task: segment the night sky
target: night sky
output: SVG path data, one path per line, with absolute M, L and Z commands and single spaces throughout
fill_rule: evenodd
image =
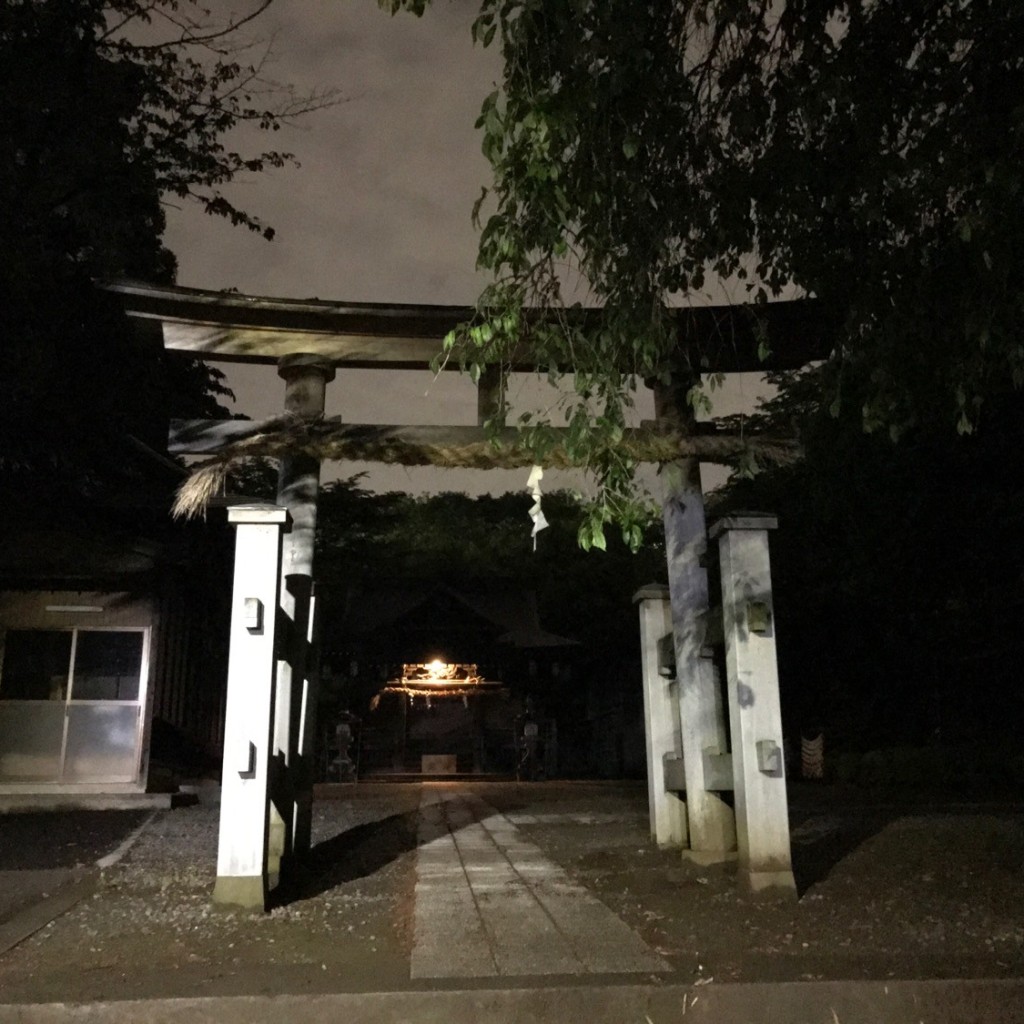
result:
M 388 17 L 373 0 L 277 0 L 259 23 L 258 35 L 274 39 L 272 77 L 300 88 L 334 87 L 346 100 L 266 139 L 275 148 L 294 151 L 301 164 L 235 182 L 227 192 L 234 202 L 273 225 L 277 233 L 273 243 L 192 207 L 169 209 L 166 241 L 179 260 L 178 284 L 211 289 L 233 288 L 248 294 L 370 302 L 473 304 L 485 280 L 475 272 L 476 237 L 470 221 L 470 209 L 490 175 L 473 126 L 483 99 L 496 85 L 500 72 L 497 52 L 474 46 L 470 34 L 475 0 L 440 0 L 421 20 L 408 15 Z M 328 412 L 351 422 L 473 424 L 476 416 L 475 390 L 467 379 L 449 372 L 436 382 L 426 373 L 342 371 L 328 389 Z M 500 491 L 525 488 L 526 474 L 519 471 L 446 471 L 348 463 L 325 467 L 325 478 L 369 469 L 373 489 Z M 272 368 L 226 366 L 239 399 L 236 409 L 255 417 L 279 412 L 284 387 Z M 510 390 L 515 410 L 543 407 L 552 398 L 530 380 L 518 380 Z M 754 375 L 747 375 L 715 409 L 730 413 L 758 391 Z M 581 483 L 564 475 L 548 474 L 547 487 Z M 646 397 L 639 403 L 637 419 L 653 415 Z M 724 293 L 704 300 L 723 301 Z

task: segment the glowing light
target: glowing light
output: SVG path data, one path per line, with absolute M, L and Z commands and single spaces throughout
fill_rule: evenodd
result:
M 438 657 L 428 662 L 403 664 L 401 678 L 392 680 L 371 700 L 371 710 L 376 709 L 382 695 L 386 693 L 400 694 L 412 703 L 416 697 L 424 697 L 429 708 L 432 699 L 443 698 L 460 698 L 467 707 L 469 696 L 478 696 L 485 693 L 507 695 L 507 691 L 502 683 L 486 680 L 480 675 L 476 664 L 466 663 L 449 663 Z

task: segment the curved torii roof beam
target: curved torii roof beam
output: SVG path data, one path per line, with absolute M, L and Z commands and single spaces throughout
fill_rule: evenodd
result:
M 188 352 L 204 360 L 275 364 L 290 356 L 310 355 L 341 367 L 371 369 L 427 369 L 440 350 L 446 333 L 475 316 L 473 307 L 339 302 L 272 298 L 118 280 L 105 286 L 120 297 L 128 316 L 158 326 L 166 349 Z M 480 427 L 391 426 L 346 424 L 335 418 L 306 419 L 286 416 L 263 421 L 171 421 L 170 452 L 207 455 L 180 491 L 176 511 L 187 516 L 202 510 L 235 461 L 254 456 L 278 457 L 299 452 L 318 459 L 356 459 L 415 465 L 489 467 L 530 465 L 538 457 L 523 450 L 513 429 L 495 437 Z M 724 373 L 796 368 L 829 355 L 837 325 L 825 306 L 813 299 L 748 306 L 736 305 L 679 308 L 672 311 L 689 364 Z M 799 454 L 795 440 L 717 433 L 687 433 L 677 424 L 661 423 L 626 432 L 622 444 L 636 461 L 663 462 L 685 457 L 728 464 L 748 450 L 767 462 L 789 462 Z M 533 371 L 546 369 L 525 350 L 503 370 Z M 479 407 L 481 422 L 487 417 L 496 381 L 481 379 Z M 572 464 L 558 445 L 542 459 L 550 467 Z M 761 359 L 757 319 L 767 324 L 771 352 Z M 574 309 L 557 314 L 585 320 L 598 314 L 595 309 Z M 550 313 L 532 309 L 527 316 L 539 319 Z
M 466 306 L 359 303 L 313 299 L 282 299 L 118 280 L 105 287 L 121 297 L 128 316 L 162 323 L 164 346 L 210 360 L 273 364 L 287 355 L 309 353 L 351 368 L 427 369 L 449 330 L 472 319 L 476 311 Z M 728 372 L 792 369 L 829 355 L 837 323 L 817 300 L 795 300 L 751 306 L 723 305 L 674 308 L 682 344 L 706 370 Z M 771 351 L 767 359 L 759 359 L 754 311 L 768 326 Z M 509 367 L 516 372 L 542 369 L 526 350 Z M 595 309 L 575 309 L 563 314 L 585 320 L 598 314 Z M 529 315 L 541 319 L 547 311 L 537 309 Z

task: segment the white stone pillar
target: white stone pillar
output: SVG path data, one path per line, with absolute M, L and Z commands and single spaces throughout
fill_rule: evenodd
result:
M 737 846 L 733 809 L 716 793 L 707 788 L 712 781 L 705 773 L 705 754 L 718 755 L 727 753 L 727 736 L 724 704 L 710 659 L 702 657 L 708 610 L 708 580 L 704 562 L 707 544 L 704 504 L 698 460 L 692 457 L 672 464 L 665 471 L 668 486 L 663 508 L 667 563 L 674 635 L 689 831 L 689 857 L 707 863 L 725 860 Z
M 313 769 L 315 755 L 317 696 L 314 671 L 310 661 L 313 562 L 320 461 L 311 455 L 297 454 L 282 457 L 279 475 L 277 501 L 291 513 L 293 525 L 283 544 L 281 571 L 281 606 L 289 624 L 277 677 L 274 736 L 277 761 L 271 795 L 275 806 L 273 846 L 285 862 L 310 850 Z M 281 359 L 278 372 L 285 381 L 285 411 L 302 417 L 315 417 L 324 413 L 326 385 L 336 376 L 333 364 L 314 354 L 298 354 Z
M 710 536 L 719 542 L 729 708 L 740 880 L 752 891 L 775 888 L 794 892 L 785 772 L 768 539 L 768 531 L 778 526 L 775 517 L 755 514 L 741 514 L 722 519 L 713 525 Z
M 290 519 L 286 510 L 276 506 L 254 505 L 229 508 L 227 521 L 236 527 L 236 542 L 229 653 L 217 873 L 213 901 L 265 909 L 269 887 L 267 863 L 269 827 L 269 762 L 271 757 L 274 702 L 275 640 L 279 602 L 279 570 L 282 542 L 281 532 Z
M 678 706 L 671 679 L 663 674 L 659 648 L 661 641 L 667 636 L 671 642 L 672 626 L 668 587 L 651 583 L 638 591 L 633 600 L 639 607 L 650 829 L 652 837 L 660 848 L 684 847 L 687 843 L 686 805 L 680 794 L 665 789 L 665 756 L 677 758 L 681 755 Z

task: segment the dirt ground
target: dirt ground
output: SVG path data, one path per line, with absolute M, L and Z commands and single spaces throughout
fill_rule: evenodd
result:
M 632 784 L 473 784 L 480 797 L 513 820 L 523 835 L 609 906 L 670 962 L 676 972 L 659 978 L 691 982 L 869 978 L 1024 977 L 1024 805 L 975 803 L 950 806 L 881 804 L 858 795 L 810 787 L 791 791 L 791 823 L 799 899 L 754 898 L 739 891 L 731 867 L 701 867 L 654 847 L 649 839 L 645 790 Z M 322 992 L 408 988 L 419 785 L 343 787 L 315 805 L 314 853 L 300 893 L 267 915 L 215 909 L 208 899 L 214 882 L 218 808 L 196 806 L 157 813 L 123 860 L 103 873 L 93 895 L 0 958 L 0 1002 L 137 998 L 151 996 Z M 90 862 L 118 844 L 145 816 L 106 812 L 100 820 L 55 814 L 0 817 L 0 870 Z

